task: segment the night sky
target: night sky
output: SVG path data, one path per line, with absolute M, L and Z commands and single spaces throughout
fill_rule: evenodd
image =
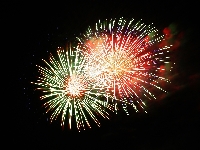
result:
M 199 86 L 200 76 L 199 70 L 200 66 L 198 53 L 199 49 L 198 43 L 199 37 L 197 32 L 198 12 L 197 4 L 191 3 L 162 1 L 155 3 L 141 1 L 136 3 L 132 2 L 115 1 L 111 2 L 92 0 L 80 2 L 75 0 L 67 3 L 49 2 L 43 3 L 29 2 L 25 3 L 19 2 L 7 3 L 4 8 L 6 11 L 6 23 L 8 23 L 9 46 L 11 49 L 10 54 L 14 62 L 10 68 L 12 68 L 14 84 L 15 89 L 11 93 L 12 111 L 13 115 L 10 117 L 11 125 L 9 129 L 10 144 L 25 149 L 60 149 L 83 148 L 95 149 L 99 148 L 112 149 L 116 148 L 133 149 L 156 149 L 160 150 L 177 149 L 192 149 L 198 145 L 199 139 L 198 126 L 200 110 L 200 90 Z M 130 116 L 121 115 L 115 116 L 109 121 L 102 121 L 102 127 L 96 127 L 79 133 L 75 130 L 69 131 L 66 129 L 62 132 L 59 119 L 52 124 L 49 124 L 48 117 L 44 112 L 38 93 L 34 92 L 34 86 L 29 83 L 35 81 L 38 74 L 36 65 L 43 65 L 42 59 L 48 60 L 50 52 L 56 55 L 56 48 L 59 46 L 65 46 L 66 43 L 73 42 L 80 33 L 84 33 L 88 26 L 93 24 L 100 20 L 123 17 L 129 19 L 133 18 L 137 20 L 143 19 L 145 23 L 149 24 L 153 22 L 156 28 L 162 31 L 166 28 L 175 27 L 172 34 L 175 34 L 177 47 L 172 54 L 176 66 L 173 71 L 174 75 L 169 76 L 172 78 L 171 93 L 168 97 L 149 103 L 147 114 L 143 112 L 139 113 L 132 112 Z

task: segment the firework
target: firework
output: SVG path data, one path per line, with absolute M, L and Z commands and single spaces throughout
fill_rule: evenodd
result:
M 146 100 L 156 99 L 156 96 L 152 93 L 157 89 L 164 92 L 168 92 L 162 88 L 161 84 L 164 82 L 171 82 L 164 76 L 171 66 L 169 55 L 169 49 L 173 46 L 171 45 L 165 44 L 165 35 L 160 35 L 158 30 L 151 25 L 145 25 L 141 20 L 135 23 L 133 19 L 128 22 L 122 18 L 118 20 L 107 20 L 103 22 L 99 21 L 94 28 L 89 27 L 85 34 L 81 37 L 77 38 L 79 42 L 77 49 L 85 56 L 85 60 L 87 63 L 85 73 L 89 76 L 91 81 L 96 82 L 96 85 L 105 89 L 106 95 L 111 95 L 113 101 L 121 101 L 124 109 L 128 115 L 127 105 L 132 105 L 137 112 L 138 110 L 137 104 L 142 108 L 144 108 Z
M 71 129 L 73 119 L 79 131 L 85 128 L 86 124 L 91 129 L 90 120 L 93 120 L 100 127 L 100 123 L 98 117 L 99 116 L 109 119 L 109 114 L 106 110 L 112 110 L 112 106 L 101 100 L 102 93 L 100 88 L 96 88 L 92 82 L 88 80 L 88 77 L 84 75 L 84 60 L 78 51 L 72 50 L 70 47 L 69 51 L 65 51 L 60 46 L 57 51 L 59 57 L 55 58 L 51 53 L 49 62 L 45 61 L 47 67 L 38 66 L 40 75 L 37 82 L 31 82 L 41 87 L 36 89 L 43 91 L 44 95 L 39 98 L 44 101 L 44 106 L 47 110 L 46 112 L 52 111 L 50 118 L 51 122 L 57 119 L 61 114 L 61 126 L 64 127 L 65 121 L 68 117 L 69 128 Z

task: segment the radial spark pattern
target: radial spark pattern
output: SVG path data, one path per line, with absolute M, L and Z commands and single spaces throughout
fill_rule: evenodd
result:
M 157 89 L 163 92 L 168 92 L 160 85 L 164 82 L 171 82 L 165 78 L 166 73 L 171 69 L 171 65 L 169 57 L 169 51 L 172 45 L 168 45 L 165 41 L 165 35 L 160 35 L 158 30 L 151 25 L 146 25 L 140 21 L 134 23 L 134 18 L 128 22 L 122 18 L 118 20 L 114 19 L 109 21 L 107 20 L 103 22 L 99 21 L 94 28 L 89 27 L 86 33 L 82 37 L 78 37 L 79 44 L 76 48 L 85 55 L 85 60 L 87 63 L 85 72 L 92 80 L 98 84 L 95 84 L 105 89 L 106 95 L 111 95 L 114 101 L 121 101 L 124 109 L 128 115 L 127 105 L 133 106 L 138 111 L 137 105 L 144 109 L 146 99 L 156 99 L 156 96 L 153 94 Z
M 85 76 L 83 71 L 84 65 L 84 60 L 80 54 L 76 51 L 69 50 L 69 52 L 59 48 L 57 52 L 58 52 L 58 58 L 55 58 L 52 54 L 50 57 L 50 62 L 44 61 L 47 65 L 47 67 L 38 66 L 40 75 L 37 82 L 31 82 L 41 87 L 36 89 L 42 90 L 45 94 L 40 98 L 45 101 L 44 105 L 48 111 L 46 112 L 53 111 L 50 118 L 51 122 L 58 118 L 59 114 L 62 116 L 61 121 L 61 126 L 65 127 L 64 124 L 67 117 L 68 119 L 70 129 L 74 120 L 79 131 L 82 129 L 85 129 L 86 124 L 90 129 L 91 125 L 89 120 L 93 120 L 100 127 L 100 123 L 98 117 L 100 116 L 109 119 L 109 114 L 106 110 L 112 110 L 112 107 L 100 98 L 103 94 L 100 89 L 94 86 L 91 81 L 89 81 L 87 76 Z

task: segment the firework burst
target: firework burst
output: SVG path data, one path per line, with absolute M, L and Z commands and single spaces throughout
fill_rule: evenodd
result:
M 100 88 L 96 88 L 91 81 L 89 81 L 87 76 L 85 76 L 83 71 L 84 65 L 84 60 L 78 51 L 76 51 L 69 49 L 69 51 L 65 51 L 60 47 L 57 52 L 58 56 L 57 60 L 52 54 L 49 61 L 50 62 L 44 61 L 47 65 L 47 67 L 38 66 L 40 75 L 37 82 L 31 82 L 41 87 L 36 89 L 43 91 L 44 95 L 40 97 L 42 100 L 46 100 L 44 106 L 47 110 L 46 112 L 52 111 L 50 118 L 51 122 L 57 119 L 60 113 L 61 115 L 61 126 L 64 127 L 65 120 L 68 118 L 69 128 L 71 129 L 73 119 L 76 124 L 78 130 L 85 129 L 85 126 L 91 127 L 89 120 L 93 120 L 100 127 L 100 123 L 98 117 L 100 116 L 109 119 L 109 114 L 106 110 L 112 110 L 112 106 L 101 100 L 100 101 L 102 93 Z
M 75 122 L 79 131 L 87 126 L 91 128 L 91 120 L 100 126 L 99 117 L 108 118 L 109 120 L 109 112 L 114 111 L 117 113 L 120 107 L 129 115 L 128 106 L 132 107 L 138 112 L 140 108 L 144 109 L 148 100 L 155 99 L 160 92 L 167 93 L 163 85 L 170 82 L 166 77 L 168 72 L 173 68 L 169 56 L 172 45 L 168 44 L 165 39 L 166 35 L 162 35 L 156 28 L 151 25 L 145 25 L 141 20 L 134 23 L 134 19 L 127 21 L 122 18 L 118 20 L 107 20 L 103 22 L 99 21 L 94 28 L 89 27 L 85 34 L 81 37 L 78 37 L 78 44 L 74 50 L 65 51 L 59 47 L 58 52 L 58 57 L 56 58 L 51 54 L 49 62 L 44 60 L 48 67 L 42 67 L 38 66 L 40 75 L 37 82 L 31 82 L 41 87 L 37 88 L 45 93 L 41 98 L 44 102 L 44 106 L 47 110 L 47 112 L 52 111 L 50 118 L 51 122 L 61 116 L 61 125 L 63 128 L 67 117 L 68 118 L 69 128 L 72 129 L 72 123 Z
M 96 82 L 98 86 L 104 88 L 106 95 L 111 95 L 113 101 L 121 101 L 124 109 L 128 115 L 127 105 L 132 105 L 137 112 L 138 110 L 137 104 L 142 108 L 144 108 L 146 100 L 156 99 L 156 96 L 151 92 L 157 89 L 161 91 L 168 92 L 161 87 L 161 82 L 171 82 L 163 76 L 168 71 L 171 66 L 170 60 L 168 56 L 169 50 L 172 46 L 172 45 L 163 44 L 165 35 L 160 35 L 158 30 L 151 25 L 146 25 L 140 21 L 134 23 L 134 18 L 128 22 L 122 18 L 118 20 L 114 19 L 109 21 L 107 20 L 103 22 L 99 21 L 94 28 L 89 27 L 85 34 L 81 37 L 77 38 L 79 42 L 77 49 L 85 56 L 85 60 L 87 63 L 85 73 L 90 76 L 90 80 Z M 117 110 L 116 104 L 115 102 L 115 109 Z

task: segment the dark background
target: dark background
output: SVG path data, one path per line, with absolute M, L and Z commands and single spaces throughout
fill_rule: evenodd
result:
M 80 148 L 87 149 L 107 148 L 142 149 L 192 149 L 198 145 L 199 137 L 199 114 L 200 110 L 199 83 L 199 66 L 198 25 L 198 12 L 197 3 L 187 2 L 182 1 L 180 2 L 161 1 L 156 3 L 148 2 L 104 1 L 90 0 L 85 2 L 73 1 L 63 3 L 53 2 L 28 2 L 24 3 L 20 2 L 11 2 L 5 4 L 4 11 L 5 20 L 3 24 L 6 24 L 6 37 L 10 50 L 8 52 L 13 64 L 9 66 L 12 77 L 9 81 L 15 89 L 10 95 L 12 104 L 8 110 L 12 110 L 9 125 L 9 140 L 12 146 L 28 149 L 62 149 Z M 76 36 L 85 31 L 89 25 L 96 23 L 99 19 L 103 20 L 107 18 L 117 18 L 122 17 L 130 19 L 134 18 L 137 20 L 142 19 L 146 23 L 153 23 L 161 31 L 172 24 L 177 24 L 176 35 L 181 35 L 182 38 L 178 38 L 179 46 L 174 52 L 174 60 L 177 64 L 173 73 L 177 75 L 172 79 L 172 94 L 161 100 L 151 102 L 148 108 L 148 113 L 133 113 L 129 116 L 116 116 L 110 121 L 102 121 L 102 128 L 95 128 L 79 133 L 75 130 L 69 131 L 66 129 L 62 132 L 59 120 L 51 125 L 47 120 L 48 115 L 43 115 L 43 110 L 37 93 L 33 91 L 34 86 L 29 83 L 36 80 L 37 71 L 36 64 L 43 64 L 42 59 L 48 59 L 50 52 L 55 53 L 58 46 L 64 46 L 68 42 L 73 42 Z

